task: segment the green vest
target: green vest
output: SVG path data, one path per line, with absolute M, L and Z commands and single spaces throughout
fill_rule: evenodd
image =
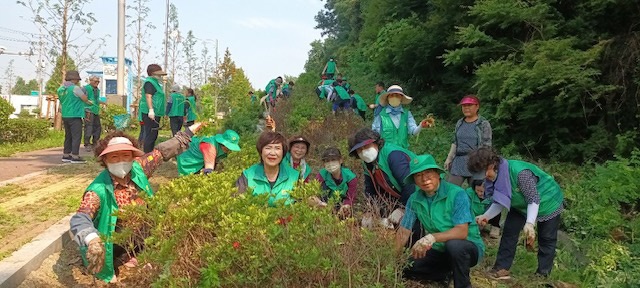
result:
M 361 96 L 357 94 L 354 94 L 353 97 L 355 99 L 357 108 L 360 111 L 365 111 L 367 110 L 367 106 L 365 102 Z
M 104 242 L 105 254 L 105 260 L 103 268 L 96 276 L 98 278 L 106 282 L 110 281 L 114 275 L 115 271 L 113 261 L 113 244 L 111 241 L 111 237 L 115 230 L 117 218 L 114 214 L 119 209 L 114 195 L 114 188 L 111 177 L 109 172 L 105 168 L 88 187 L 85 191 L 92 191 L 96 193 L 100 200 L 100 208 L 93 221 L 94 225 L 101 235 Z M 132 181 L 150 197 L 152 197 L 153 193 L 143 169 L 137 161 L 134 161 L 132 169 L 130 173 Z M 80 250 L 84 265 L 88 266 L 88 262 L 86 257 L 87 247 L 83 245 Z
M 339 85 L 334 87 L 334 88 L 341 100 L 350 100 L 351 98 L 347 91 L 346 92 L 345 88 Z
M 186 175 L 193 174 L 199 171 L 204 168 L 204 156 L 201 151 L 199 146 L 203 142 L 209 143 L 213 145 L 217 151 L 216 156 L 216 163 L 217 160 L 226 158 L 227 154 L 223 150 L 219 144 L 215 140 L 215 136 L 202 137 L 194 136 L 190 144 L 189 149 L 182 153 L 177 156 L 177 161 L 178 171 L 180 175 Z
M 379 151 L 378 157 L 376 162 L 376 166 L 386 174 L 390 182 L 392 187 L 400 194 L 402 190 L 403 184 L 404 179 L 395 179 L 389 166 L 388 159 L 391 152 L 395 151 L 399 151 L 403 152 L 408 155 L 409 159 L 413 159 L 417 157 L 417 155 L 411 151 L 398 146 L 392 143 L 385 142 L 383 146 Z M 364 174 L 370 176 L 365 162 L 363 160 Z M 418 190 L 418 186 L 416 184 L 416 191 Z
M 329 74 L 334 74 L 336 70 L 336 63 L 333 61 L 328 61 L 327 64 L 326 73 Z
M 270 93 L 270 90 L 273 89 L 273 92 L 269 95 L 268 99 L 271 100 L 276 98 L 277 97 L 276 92 L 277 94 L 277 88 L 276 79 L 274 79 L 270 81 L 265 88 L 265 92 L 268 93 Z
M 193 96 L 187 96 L 186 98 L 189 102 L 190 105 L 189 108 L 187 115 L 187 121 L 195 121 L 197 117 L 196 113 L 197 109 L 196 108 L 196 104 L 195 97 Z
M 291 205 L 294 201 L 290 196 L 289 191 L 292 191 L 295 187 L 299 179 L 299 172 L 283 162 L 280 165 L 280 169 L 278 177 L 272 188 L 264 172 L 264 167 L 262 163 L 256 164 L 243 171 L 243 174 L 247 180 L 249 188 L 253 189 L 252 195 L 260 195 L 268 193 L 270 194 L 268 205 L 271 207 L 275 207 L 277 202 L 283 200 L 285 205 Z
M 376 94 L 375 99 L 375 104 L 378 105 L 380 104 L 380 101 L 379 101 L 382 94 L 386 93 L 386 91 L 384 90 L 380 92 L 381 93 Z
M 341 167 L 342 182 L 338 185 L 333 178 L 331 173 L 325 169 L 321 169 L 319 173 L 325 181 L 325 185 L 331 190 L 331 194 L 328 196 L 332 196 L 334 193 L 338 192 L 343 200 L 346 197 L 348 189 L 348 182 L 357 177 L 349 168 Z
M 62 118 L 84 118 L 85 114 L 84 112 L 85 104 L 82 99 L 76 96 L 74 93 L 75 84 L 67 87 L 61 86 L 57 91 L 58 96 L 60 100 Z
M 396 128 L 391 118 L 386 110 L 382 110 L 379 114 L 381 118 L 380 133 L 381 137 L 388 143 L 393 143 L 405 149 L 409 147 L 408 136 L 408 115 L 409 113 L 405 108 L 401 116 L 399 126 L 400 127 Z
M 145 83 L 149 82 L 153 85 L 157 92 L 152 96 L 152 107 L 156 116 L 160 117 L 165 115 L 165 95 L 163 89 L 161 85 L 156 78 L 152 77 L 146 77 Z M 140 111 L 144 114 L 148 114 L 149 110 L 149 106 L 146 99 L 146 94 L 144 90 L 144 83 L 141 92 L 141 98 L 139 106 Z
M 473 187 L 468 187 L 465 191 L 469 197 L 470 199 L 472 212 L 474 217 L 477 216 L 484 214 L 486 210 L 487 205 L 492 203 L 487 199 L 481 200 L 478 196 L 475 191 Z
M 170 117 L 184 117 L 185 103 L 185 96 L 180 93 L 171 93 L 170 96 L 172 100 L 172 104 L 171 109 L 168 113 L 169 118 Z
M 518 174 L 523 170 L 527 169 L 533 172 L 534 175 L 538 177 L 538 182 L 536 187 L 540 197 L 540 202 L 538 216 L 545 216 L 551 214 L 559 208 L 563 201 L 563 193 L 560 187 L 553 177 L 549 175 L 533 164 L 527 162 L 515 160 L 508 160 L 509 166 L 509 174 L 512 188 L 511 207 L 525 215 L 526 215 L 528 206 L 523 194 L 518 187 Z
M 302 169 L 301 167 L 295 168 L 300 174 L 300 179 L 304 181 L 305 180 L 306 180 L 308 176 L 312 173 L 312 169 L 308 163 L 307 162 L 306 167 L 304 173 L 302 173 Z M 293 168 L 293 164 L 290 152 L 288 152 L 283 158 L 282 162 L 283 162 L 289 165 L 289 167 Z
M 431 204 L 429 204 L 427 197 L 422 190 L 412 194 L 408 201 L 411 205 L 411 209 L 415 212 L 422 225 L 429 234 L 438 233 L 447 231 L 451 229 L 455 226 L 452 219 L 455 207 L 455 199 L 458 193 L 465 193 L 461 187 L 447 182 L 441 179 L 440 185 L 436 194 L 433 199 Z M 484 245 L 480 235 L 479 228 L 473 218 L 469 225 L 467 240 L 473 242 L 478 248 L 479 252 L 478 263 L 480 262 L 484 252 Z M 432 248 L 438 251 L 445 252 L 445 243 L 439 242 L 433 244 Z
M 89 105 L 85 103 L 85 108 L 90 110 L 91 113 L 95 115 L 99 115 L 100 113 L 99 97 L 100 91 L 99 89 L 95 89 L 96 92 L 97 90 L 97 95 L 94 91 L 94 87 L 89 84 L 89 85 L 84 86 L 88 99 L 93 102 L 93 105 Z

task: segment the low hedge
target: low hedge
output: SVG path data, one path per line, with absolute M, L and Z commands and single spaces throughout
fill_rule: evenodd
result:
M 47 130 L 51 127 L 51 123 L 47 120 L 42 119 L 24 118 L 20 118 L 16 119 L 8 119 L 5 126 L 0 131 L 0 143 L 21 143 L 30 142 L 47 136 Z

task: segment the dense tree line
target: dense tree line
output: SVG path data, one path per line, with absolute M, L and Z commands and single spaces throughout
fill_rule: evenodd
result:
M 638 143 L 640 119 L 640 2 L 623 0 L 538 0 L 534 1 L 512 0 L 326 0 L 325 8 L 316 15 L 317 27 L 327 39 L 313 43 L 306 66 L 307 77 L 318 77 L 328 57 L 336 57 L 341 69 L 363 94 L 372 94 L 374 81 L 399 82 L 417 100 L 414 105 L 444 118 L 453 119 L 460 116 L 456 103 L 465 94 L 477 94 L 483 101 L 481 114 L 490 119 L 494 129 L 496 146 L 535 157 L 548 157 L 576 162 L 607 159 L 616 154 L 626 157 Z

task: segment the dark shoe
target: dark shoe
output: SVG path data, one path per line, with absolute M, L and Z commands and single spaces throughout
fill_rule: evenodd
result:
M 85 146 L 85 151 L 87 152 L 91 152 L 93 150 L 93 146 L 91 145 L 85 145 L 84 148 Z
M 497 269 L 493 269 L 488 272 L 488 276 L 493 279 L 498 280 L 506 280 L 511 279 L 509 271 L 505 269 L 495 270 Z
M 80 157 L 75 157 L 71 158 L 70 162 L 73 164 L 85 164 L 86 162 L 87 161 Z
M 72 157 L 69 155 L 64 156 L 62 158 L 62 162 L 65 163 L 70 163 L 72 161 Z

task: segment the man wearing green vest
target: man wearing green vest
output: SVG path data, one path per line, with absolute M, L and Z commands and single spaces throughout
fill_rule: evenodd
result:
M 337 211 L 340 218 L 345 218 L 351 216 L 351 208 L 357 195 L 357 186 L 358 180 L 352 171 L 342 165 L 343 161 L 340 151 L 335 147 L 328 147 L 321 156 L 324 163 L 324 168 L 317 174 L 316 179 L 320 182 L 322 190 L 325 192 L 320 199 L 324 204 L 337 194 L 341 201 L 337 205 Z
M 257 97 L 254 93 L 253 91 L 249 91 L 248 94 L 248 95 L 250 98 L 251 104 L 253 104 L 257 101 Z
M 386 93 L 382 94 L 380 98 L 380 106 L 387 106 L 380 111 L 379 115 L 375 116 L 371 129 L 381 134 L 382 138 L 389 143 L 393 143 L 405 149 L 409 148 L 408 136 L 418 134 L 424 128 L 429 127 L 430 123 L 426 120 L 421 121 L 420 125 L 416 125 L 416 122 L 411 112 L 402 106 L 412 102 L 412 98 L 404 94 L 402 88 L 396 84 L 389 87 Z
M 150 64 L 147 68 L 147 72 L 148 76 L 145 80 L 142 89 L 142 97 L 139 108 L 142 114 L 143 127 L 144 131 L 144 143 L 143 147 L 145 154 L 153 151 L 158 136 L 159 124 L 162 116 L 165 116 L 165 95 L 162 84 L 162 77 L 166 74 L 158 64 Z
M 386 93 L 385 88 L 384 82 L 380 81 L 378 82 L 377 82 L 374 88 L 376 93 L 375 97 L 375 101 L 374 104 L 369 104 L 369 108 L 374 110 L 374 117 L 377 116 L 382 109 L 383 108 L 379 103 L 381 95 Z
M 174 84 L 171 89 L 171 93 L 167 105 L 166 110 L 169 117 L 171 130 L 173 136 L 182 129 L 183 123 L 187 122 L 185 118 L 187 112 L 185 106 L 186 99 L 184 95 L 180 92 L 181 88 L 178 84 Z
M 216 168 L 219 161 L 227 157 L 231 151 L 240 151 L 239 143 L 240 139 L 239 135 L 234 130 L 226 130 L 224 133 L 213 136 L 194 137 L 188 150 L 177 156 L 177 164 L 179 175 L 187 175 L 196 173 L 200 173 L 207 175 L 213 172 Z
M 94 151 L 98 162 L 105 168 L 86 189 L 79 208 L 70 221 L 70 231 L 74 240 L 79 246 L 84 265 L 88 266 L 88 271 L 104 282 L 118 282 L 115 273 L 114 258 L 122 257 L 126 267 L 137 267 L 137 259 L 131 255 L 143 248 L 144 239 L 133 239 L 132 247 L 123 247 L 113 244 L 112 239 L 113 233 L 129 225 L 139 225 L 143 223 L 120 223 L 116 211 L 125 210 L 132 205 L 145 205 L 144 197 L 153 197 L 153 192 L 149 180 L 155 170 L 163 161 L 167 161 L 188 148 L 192 136 L 201 128 L 201 123 L 196 123 L 184 131 L 177 133 L 175 137 L 158 145 L 152 152 L 145 154 L 134 145 L 134 138 L 121 131 L 112 132 L 99 142 Z
M 438 166 L 431 155 L 421 155 L 411 160 L 411 171 L 404 181 L 414 183 L 420 189 L 410 197 L 406 206 L 406 212 L 401 222 L 401 226 L 396 233 L 396 248 L 399 252 L 410 239 L 417 224 L 421 225 L 427 235 L 420 238 L 411 239 L 411 259 L 413 263 L 404 272 L 404 277 L 438 281 L 447 280 L 448 276 L 453 271 L 454 287 L 459 288 L 471 287 L 470 275 L 470 268 L 478 264 L 481 260 L 484 253 L 484 245 L 481 238 L 479 229 L 472 216 L 470 201 L 464 190 L 459 186 L 446 182 L 443 178 L 446 172 Z
M 398 224 L 404 212 L 403 208 L 412 194 L 416 191 L 415 183 L 405 183 L 404 180 L 410 172 L 410 161 L 416 157 L 415 153 L 391 143 L 387 143 L 378 133 L 368 128 L 363 128 L 349 139 L 350 156 L 362 160 L 364 173 L 365 193 L 367 200 L 380 210 L 379 214 L 383 217 L 380 221 L 380 225 L 390 228 Z M 372 215 L 365 215 L 362 222 L 364 226 L 372 226 Z
M 84 107 L 88 105 L 90 106 L 94 104 L 86 95 L 82 89 L 78 84 L 81 79 L 79 75 L 78 71 L 71 70 L 66 72 L 65 81 L 62 86 L 57 89 L 57 94 L 60 102 L 62 118 L 65 131 L 65 135 L 62 162 L 78 164 L 86 163 L 86 161 L 79 156 L 79 152 L 82 135 L 83 119 L 85 115 Z
M 357 94 L 355 94 L 354 90 L 349 90 L 349 94 L 351 97 L 351 107 L 354 111 L 354 112 L 358 113 L 363 120 L 367 120 L 365 119 L 367 107 L 365 102 L 361 96 Z
M 289 81 L 288 84 L 284 84 L 282 88 L 282 93 L 285 98 L 287 98 L 290 96 L 295 85 L 296 84 L 292 81 Z
M 283 81 L 282 77 L 278 76 L 277 78 L 273 79 L 269 82 L 265 88 L 266 94 L 268 96 L 266 100 L 270 106 L 271 108 L 275 107 L 276 101 L 278 94 L 278 90 L 280 86 L 281 86 Z
M 330 58 L 323 69 L 322 74 L 327 76 L 329 80 L 330 79 L 334 79 L 334 75 L 337 73 L 339 73 L 336 62 L 335 62 L 333 58 Z
M 558 229 L 560 222 L 560 215 L 564 208 L 564 199 L 562 190 L 554 178 L 535 165 L 527 162 L 515 160 L 508 160 L 499 156 L 496 151 L 489 147 L 482 147 L 470 153 L 468 165 L 470 173 L 485 173 L 485 195 L 492 198 L 492 204 L 484 214 L 476 217 L 476 222 L 481 225 L 485 225 L 489 220 L 500 214 L 503 209 L 509 209 L 504 225 L 496 261 L 489 275 L 496 279 L 510 279 L 510 269 L 514 259 L 520 231 L 522 230 L 526 239 L 526 245 L 532 249 L 536 238 L 535 226 L 538 225 L 538 266 L 535 274 L 546 277 L 551 273 L 555 256 Z
M 334 95 L 334 99 L 331 99 L 333 103 L 332 110 L 334 116 L 338 110 L 343 111 L 350 109 L 351 98 L 349 94 L 342 85 L 341 80 L 334 82 L 333 83 L 334 91 L 335 91 Z
M 85 117 L 84 122 L 85 126 L 84 133 L 84 146 L 87 151 L 91 151 L 98 141 L 99 141 L 102 130 L 100 115 L 100 104 L 106 103 L 100 100 L 100 91 L 98 87 L 100 83 L 100 78 L 96 76 L 91 76 L 89 79 L 89 84 L 83 87 L 84 91 L 88 99 L 94 104 L 85 106 Z

